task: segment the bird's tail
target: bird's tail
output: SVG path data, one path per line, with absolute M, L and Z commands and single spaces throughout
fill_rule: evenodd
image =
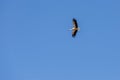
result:
M 80 28 L 78 26 L 78 31 L 80 31 Z

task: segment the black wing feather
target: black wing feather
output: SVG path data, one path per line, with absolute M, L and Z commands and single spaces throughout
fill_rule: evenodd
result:
M 78 28 L 77 20 L 74 18 L 73 19 L 73 23 L 74 27 Z
M 77 32 L 77 30 L 74 30 L 72 33 L 72 37 L 75 37 Z

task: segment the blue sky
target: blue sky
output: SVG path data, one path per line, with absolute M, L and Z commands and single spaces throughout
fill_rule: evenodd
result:
M 0 80 L 120 80 L 120 22 L 120 0 L 0 0 L 0 37 L 1 35 L 0 44 L 0 62 L 1 64 L 0 69 Z M 77 34 L 75 38 L 72 38 L 71 33 L 68 29 L 72 28 L 72 18 L 76 18 L 79 26 L 81 30 Z

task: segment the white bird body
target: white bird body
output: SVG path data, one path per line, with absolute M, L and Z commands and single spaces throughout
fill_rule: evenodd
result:
M 80 30 L 79 26 L 78 28 L 74 28 L 74 27 L 68 30 L 76 30 L 80 31 Z

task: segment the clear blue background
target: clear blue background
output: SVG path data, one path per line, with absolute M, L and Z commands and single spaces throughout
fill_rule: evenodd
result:
M 0 80 L 120 80 L 120 0 L 1 0 L 0 3 L 0 61 Z M 72 18 L 77 18 L 78 24 L 81 29 L 75 38 L 72 38 L 71 33 L 68 29 L 72 28 Z

